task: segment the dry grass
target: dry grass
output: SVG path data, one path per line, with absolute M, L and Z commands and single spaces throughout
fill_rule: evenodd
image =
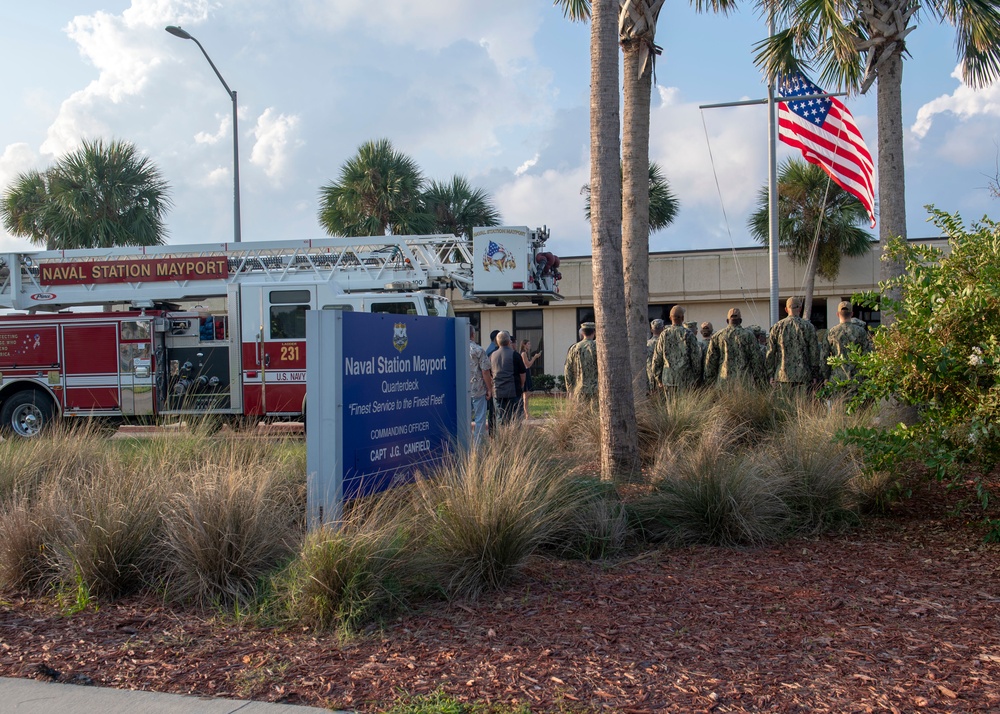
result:
M 637 500 L 631 508 L 637 526 L 646 538 L 678 545 L 705 544 L 730 546 L 761 544 L 779 539 L 784 531 L 789 515 L 780 495 L 781 485 L 768 476 L 761 460 L 740 446 L 749 433 L 746 427 L 732 425 L 717 417 L 701 433 L 694 444 L 684 447 L 669 444 L 664 446 L 654 467 L 654 492 Z
M 484 448 L 459 455 L 416 483 L 418 518 L 422 531 L 419 537 L 437 580 L 449 597 L 472 598 L 505 585 L 530 555 L 547 542 L 555 531 L 572 517 L 575 491 L 568 486 L 573 478 L 572 469 L 554 455 L 546 443 L 525 430 L 503 430 Z
M 230 462 L 230 465 L 209 465 L 192 474 L 184 486 L 170 496 L 164 512 L 164 550 L 168 596 L 181 600 L 229 605 L 246 603 L 256 599 L 260 582 L 286 560 L 296 548 L 302 534 L 301 511 L 297 507 L 296 486 L 287 475 L 272 468 Z

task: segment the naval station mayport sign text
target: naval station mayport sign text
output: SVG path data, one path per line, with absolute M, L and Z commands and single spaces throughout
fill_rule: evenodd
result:
M 342 362 L 343 386 L 343 493 L 345 499 L 381 491 L 400 479 L 411 480 L 415 468 L 427 468 L 455 448 L 457 409 L 455 339 L 455 321 L 443 318 L 394 315 L 374 315 L 348 312 L 343 315 L 344 335 Z
M 48 262 L 39 264 L 39 282 L 45 286 L 87 284 L 108 284 L 117 283 L 224 279 L 229 276 L 228 263 L 226 257 L 203 257 L 199 258 L 171 258 L 52 263 Z

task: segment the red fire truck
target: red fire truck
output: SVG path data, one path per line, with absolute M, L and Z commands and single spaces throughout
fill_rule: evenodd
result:
M 289 418 L 302 416 L 305 399 L 305 311 L 314 309 L 453 316 L 445 291 L 453 288 L 472 298 L 473 252 L 466 242 L 453 236 L 382 236 L 260 243 L 187 245 L 0 254 L 0 309 L 19 311 L 0 316 L 0 430 L 6 435 L 35 436 L 56 417 L 101 417 L 125 419 L 197 414 Z M 559 299 L 554 285 L 530 282 L 521 289 L 489 293 L 488 301 Z M 524 231 L 530 236 L 523 262 L 534 265 L 548 231 Z M 79 312 L 86 305 L 101 312 Z

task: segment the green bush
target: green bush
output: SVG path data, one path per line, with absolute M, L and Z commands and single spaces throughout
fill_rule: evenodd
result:
M 898 402 L 918 409 L 919 419 L 911 425 L 891 418 L 871 427 L 857 427 L 845 430 L 844 437 L 864 448 L 868 469 L 897 472 L 912 460 L 922 462 L 940 479 L 952 480 L 965 476 L 971 468 L 987 475 L 1000 461 L 1000 224 L 986 218 L 967 229 L 959 217 L 930 208 L 934 223 L 949 237 L 949 251 L 894 240 L 888 247 L 887 258 L 903 263 L 903 275 L 880 285 L 882 310 L 890 311 L 895 319 L 891 326 L 876 331 L 874 352 L 856 357 L 861 382 L 854 404 Z M 981 477 L 976 476 L 976 490 L 984 509 L 991 499 Z M 878 306 L 879 295 L 870 292 L 859 300 L 871 306 Z M 990 521 L 993 538 L 1000 537 L 1000 521 Z
M 554 388 L 556 380 L 555 376 L 547 374 L 541 374 L 536 376 L 532 377 L 533 386 L 535 390 L 549 392 Z

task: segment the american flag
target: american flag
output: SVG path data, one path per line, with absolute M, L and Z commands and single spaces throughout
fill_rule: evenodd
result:
M 489 258 L 493 259 L 499 253 L 502 257 L 506 257 L 506 251 L 499 245 L 493 241 L 489 241 L 487 254 Z
M 857 198 L 864 206 L 874 228 L 875 224 L 872 157 L 851 114 L 845 105 L 833 96 L 796 101 L 783 101 L 778 103 L 778 136 L 781 141 L 801 150 L 806 160 L 823 168 L 833 181 Z M 799 72 L 781 76 L 779 83 L 779 92 L 786 97 L 824 94 L 822 90 Z

